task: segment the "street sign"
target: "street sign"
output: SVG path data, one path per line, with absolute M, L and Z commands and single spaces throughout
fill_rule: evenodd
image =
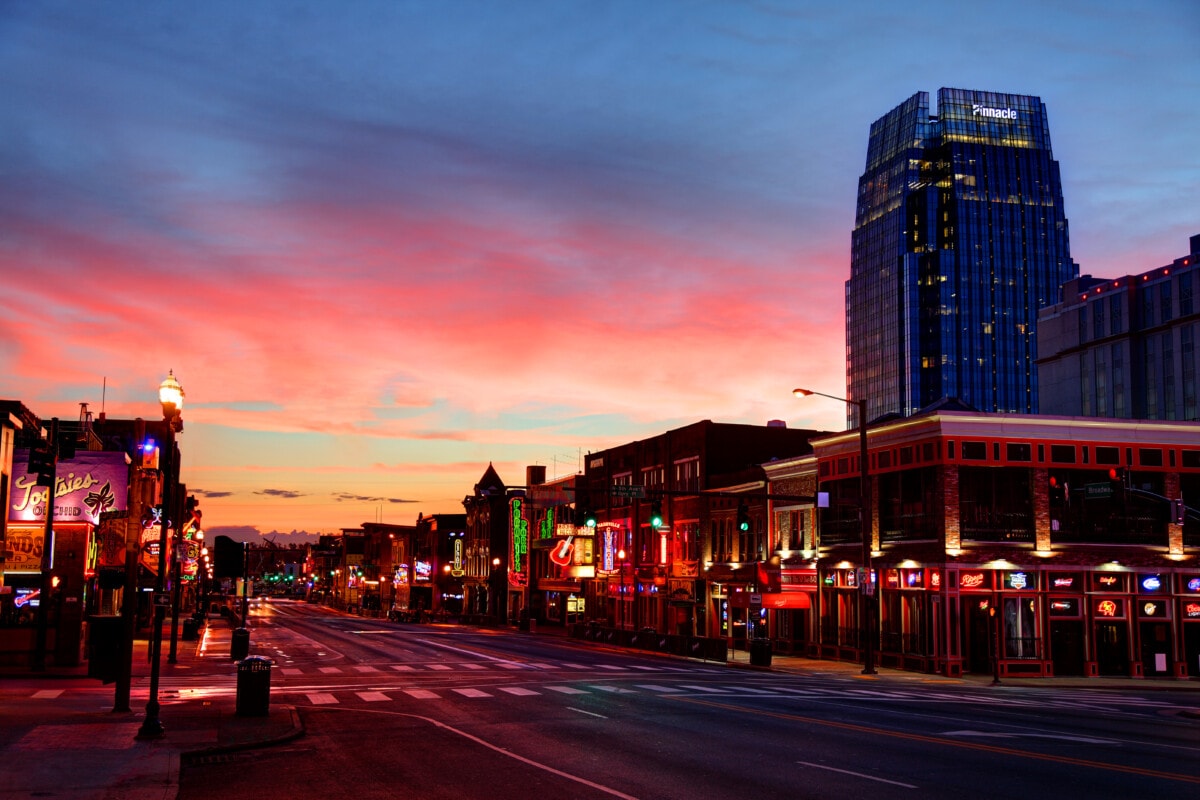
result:
M 640 485 L 632 485 L 614 484 L 611 488 L 611 495 L 616 497 L 635 498 L 641 499 L 646 497 L 645 487 Z
M 1085 499 L 1102 499 L 1111 498 L 1113 494 L 1113 489 L 1111 483 L 1107 482 L 1101 483 L 1089 483 L 1084 486 L 1084 495 Z
M 171 604 L 171 597 L 169 593 L 163 592 L 158 592 L 153 594 L 153 605 L 158 606 L 169 607 Z

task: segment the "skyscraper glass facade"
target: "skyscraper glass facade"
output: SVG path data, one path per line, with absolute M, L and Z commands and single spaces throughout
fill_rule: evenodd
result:
M 864 174 L 860 177 L 850 276 L 846 283 L 847 387 L 850 399 L 867 398 L 869 420 L 892 412 L 906 417 L 943 398 L 956 398 L 983 411 L 1035 413 L 1039 410 L 1035 367 L 1037 310 L 1058 300 L 1060 286 L 1079 272 L 1071 258 L 1058 164 L 1052 154 L 1045 107 L 1038 97 L 943 88 L 938 91 L 937 115 L 929 114 L 929 93 L 919 92 L 872 124 Z

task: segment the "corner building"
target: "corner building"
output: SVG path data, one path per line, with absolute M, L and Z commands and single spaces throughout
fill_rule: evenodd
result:
M 943 88 L 938 91 L 937 114 L 930 114 L 928 93 L 918 92 L 871 125 L 865 172 L 860 177 L 850 276 L 846 286 L 847 376 L 849 398 L 868 400 L 868 420 L 892 413 L 907 417 L 941 399 L 953 396 L 984 412 L 1038 413 L 1036 326 L 1039 309 L 1058 300 L 1060 286 L 1079 274 L 1070 254 L 1059 167 L 1052 154 L 1045 106 L 1038 97 Z

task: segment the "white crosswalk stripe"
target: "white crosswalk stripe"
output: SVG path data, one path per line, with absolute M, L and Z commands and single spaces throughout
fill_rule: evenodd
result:
M 589 693 L 587 691 L 568 686 L 561 686 L 553 685 L 544 687 L 548 690 L 570 695 L 587 694 Z
M 540 695 L 540 693 L 536 691 L 526 688 L 525 687 L 513 687 L 497 687 L 499 691 L 501 691 L 516 696 L 533 696 Z
M 471 698 L 481 698 L 492 697 L 493 695 L 477 689 L 471 688 L 454 688 L 453 691 L 463 696 Z
M 416 699 L 438 699 L 439 695 L 431 691 L 422 689 L 409 689 L 403 691 L 408 695 Z
M 388 695 L 382 692 L 374 691 L 370 691 L 366 692 L 357 692 L 356 695 L 366 702 L 379 702 L 390 701 L 391 699 Z
M 310 702 L 315 705 L 334 704 L 338 704 L 339 702 L 335 695 L 328 693 L 311 693 L 306 695 Z

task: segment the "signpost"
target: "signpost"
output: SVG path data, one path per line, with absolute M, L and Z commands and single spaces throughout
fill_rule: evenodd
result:
M 1089 483 L 1084 486 L 1084 496 L 1087 500 L 1112 498 L 1113 492 L 1113 488 L 1111 483 L 1107 482 L 1101 483 Z
M 645 487 L 640 485 L 635 485 L 613 484 L 610 491 L 612 496 L 617 497 L 644 499 L 646 495 Z

